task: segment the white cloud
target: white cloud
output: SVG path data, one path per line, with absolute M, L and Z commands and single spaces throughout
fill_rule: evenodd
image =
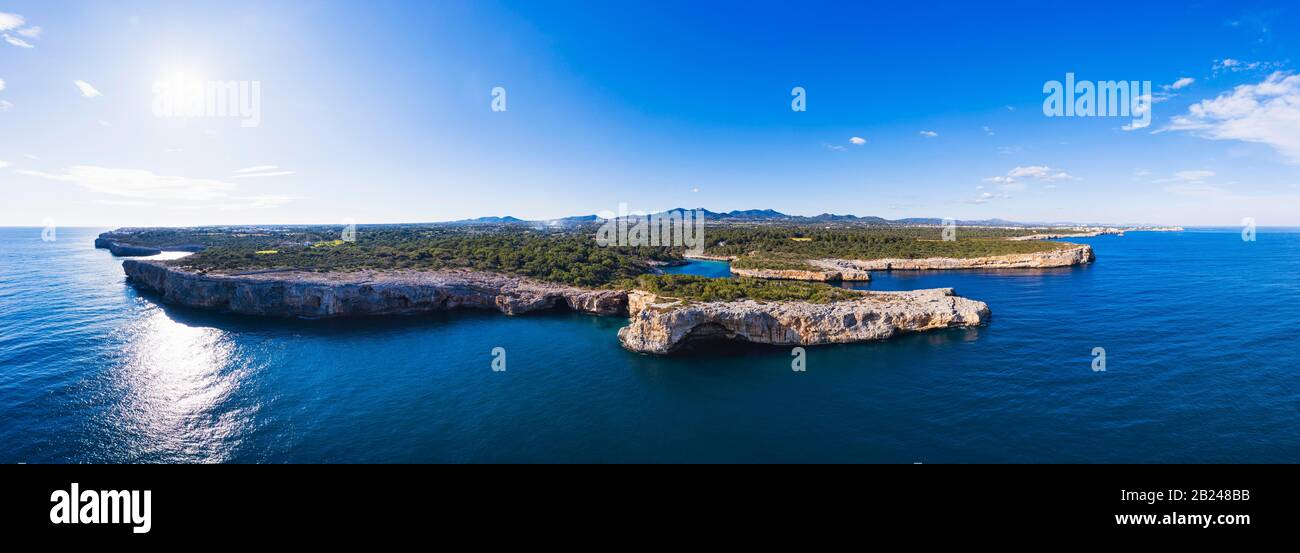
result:
M 20 38 L 15 37 L 5 33 L 3 35 L 3 39 L 10 44 L 17 47 L 26 48 L 33 48 L 35 46 Z
M 996 199 L 1005 199 L 1010 197 L 1005 194 L 996 194 L 989 192 L 984 192 L 975 198 L 967 200 L 965 200 L 965 203 L 974 204 L 984 204 Z
M 1169 89 L 1178 90 L 1189 86 L 1195 82 L 1195 79 L 1190 77 L 1182 77 L 1171 84 L 1167 85 Z
M 79 90 L 83 97 L 90 98 L 99 97 L 103 95 L 94 87 L 85 81 L 75 79 L 74 84 Z
M 1200 197 L 1216 197 L 1224 195 L 1226 191 L 1216 186 L 1198 181 L 1178 184 L 1171 184 L 1164 187 L 1164 191 L 1183 196 Z
M 75 166 L 64 170 L 60 175 L 36 171 L 19 171 L 22 174 L 73 183 L 92 191 L 110 195 L 157 200 L 192 201 L 209 201 L 226 197 L 237 185 L 214 180 L 158 175 L 146 170 L 115 169 L 92 166 Z
M 922 136 L 929 138 L 937 137 L 939 133 L 932 131 L 924 130 L 919 133 Z
M 1214 60 L 1213 65 L 1213 71 L 1216 75 L 1225 72 L 1261 71 L 1272 71 L 1280 68 L 1285 64 L 1278 62 L 1273 62 L 1259 61 L 1247 62 L 1230 58 L 1226 58 L 1222 60 Z
M 868 141 L 864 138 L 855 136 L 849 139 L 849 142 L 855 145 L 863 145 Z
M 18 30 L 17 33 L 25 37 L 32 38 L 39 38 L 42 33 L 43 29 L 38 26 L 34 26 Z
M 1217 174 L 1213 171 L 1207 170 L 1186 170 L 1176 172 L 1172 177 L 1157 179 L 1151 182 L 1158 183 L 1185 182 L 1200 182 Z
M 1237 86 L 1231 92 L 1191 105 L 1186 114 L 1173 117 L 1171 124 L 1163 130 L 1184 131 L 1211 140 L 1235 140 L 1269 145 L 1293 162 L 1300 163 L 1300 76 L 1275 72 L 1258 84 Z
M 267 209 L 279 207 L 300 199 L 299 197 L 290 195 L 270 194 L 257 195 L 259 196 L 232 198 L 235 202 L 222 203 L 217 206 L 218 209 L 232 211 L 250 209 Z
M 845 151 L 847 147 L 840 145 L 824 144 L 825 147 L 833 151 Z
M 1050 168 L 1043 166 L 1030 166 L 1026 167 L 1018 166 L 1008 172 L 1008 177 L 1024 177 L 1039 178 L 1050 172 Z
M 23 26 L 25 23 L 25 19 L 20 15 L 0 12 L 0 31 L 5 31 L 17 28 Z
M 236 174 L 258 172 L 268 171 L 277 169 L 280 167 L 273 165 L 264 165 L 262 166 L 256 166 L 248 167 L 232 171 L 232 173 Z
M 40 161 L 38 160 L 42 159 L 38 156 L 34 154 L 28 153 L 24 153 L 23 156 L 24 157 L 28 159 Z
M 111 127 L 112 125 L 111 123 L 105 120 L 98 120 L 98 124 L 103 127 Z
M 1027 190 L 1027 185 L 1023 182 L 1007 179 L 1000 184 L 998 188 L 1005 192 L 1017 192 Z
M 999 189 L 1008 192 L 1025 190 L 1027 186 L 1025 180 L 1035 181 L 1047 183 L 1066 180 L 1078 180 L 1064 171 L 1045 166 L 1017 166 L 1009 171 L 1006 175 L 987 177 L 984 181 L 997 184 Z
M 225 210 L 244 209 L 258 209 L 279 206 L 299 198 L 278 194 L 266 194 L 250 196 L 238 195 L 238 184 L 209 179 L 159 175 L 147 170 L 105 168 L 93 166 L 74 166 L 57 173 L 26 170 L 18 173 L 30 176 L 71 183 L 93 192 L 140 201 L 157 202 L 172 202 L 187 208 L 212 207 Z
M 275 172 L 253 173 L 246 173 L 233 176 L 232 178 L 241 178 L 264 177 L 270 177 L 291 175 L 297 173 L 294 171 L 273 171 Z
M 2 169 L 9 166 L 10 165 L 8 162 L 1 160 L 0 161 L 0 169 Z
M 1037 180 L 1074 180 L 1074 178 L 1065 172 L 1045 166 L 1026 166 L 1028 167 L 1017 166 L 1008 172 L 1008 177 L 1015 178 L 1027 178 Z
M 96 200 L 96 203 L 104 205 L 127 207 L 151 207 L 155 205 L 154 203 L 146 201 L 134 200 Z
M 988 136 L 994 136 L 995 134 L 991 129 L 989 126 L 983 126 L 982 129 Z
M 5 88 L 5 81 L 2 79 L 0 79 L 0 91 L 3 91 Z
M 1215 171 L 1203 170 L 1192 170 L 1188 171 L 1181 171 L 1174 174 L 1180 180 L 1201 180 L 1215 175 Z

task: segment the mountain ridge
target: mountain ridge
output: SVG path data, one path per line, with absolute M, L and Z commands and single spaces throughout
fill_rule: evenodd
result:
M 877 216 L 860 216 L 852 214 L 834 214 L 828 212 L 813 216 L 791 215 L 771 209 L 751 209 L 717 212 L 702 208 L 683 208 L 679 207 L 660 211 L 650 214 L 655 215 L 676 211 L 701 211 L 707 221 L 743 222 L 842 223 L 889 226 L 941 226 L 946 219 L 929 217 L 910 217 L 891 220 Z M 463 225 L 494 224 L 522 224 L 556 226 L 566 226 L 599 222 L 607 219 L 595 214 L 563 217 L 554 219 L 528 220 L 510 216 L 491 216 L 440 222 L 436 224 Z M 1046 222 L 1022 222 L 996 218 L 989 219 L 955 220 L 956 226 L 1048 227 L 1085 226 L 1114 226 L 1108 223 Z

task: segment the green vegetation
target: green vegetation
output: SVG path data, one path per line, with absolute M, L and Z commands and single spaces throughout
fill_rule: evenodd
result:
M 805 259 L 826 258 L 858 259 L 947 257 L 964 258 L 1041 252 L 1069 246 L 1058 242 L 1034 241 L 1011 241 L 1004 238 L 1047 232 L 1049 229 L 1010 229 L 958 227 L 955 241 L 943 241 L 941 228 L 909 227 L 871 227 L 830 229 L 808 226 L 721 226 L 706 228 L 706 253 L 710 255 L 725 255 L 738 256 L 748 268 L 776 268 Z M 761 255 L 744 257 L 757 251 Z
M 693 301 L 732 301 L 742 299 L 751 299 L 759 301 L 801 301 L 815 303 L 828 303 L 862 298 L 861 293 L 820 283 L 743 278 L 718 279 L 699 276 L 670 274 L 666 275 L 642 275 L 622 286 L 642 290 L 662 296 Z
M 213 236 L 207 228 L 187 234 L 184 229 L 149 230 L 142 241 L 136 235 L 121 233 L 116 238 L 134 244 L 186 243 L 208 245 L 205 250 L 170 263 L 200 271 L 233 272 L 269 269 L 287 269 L 322 272 L 373 269 L 398 269 L 423 270 L 465 268 L 532 277 L 552 282 L 596 288 L 652 271 L 650 261 L 679 261 L 681 254 L 665 248 L 599 247 L 590 234 L 584 232 L 506 227 L 487 230 L 414 225 L 359 227 L 355 243 L 337 240 L 342 227 L 292 227 L 281 229 L 262 229 L 255 233 L 242 228 Z
M 514 225 L 482 225 L 466 226 L 427 224 L 423 225 L 370 225 L 358 227 L 355 241 L 340 240 L 343 226 L 265 226 L 119 229 L 103 236 L 122 243 L 164 249 L 203 249 L 198 253 L 169 263 L 201 271 L 232 272 L 273 269 L 327 272 L 372 269 L 425 270 L 463 268 L 532 277 L 553 282 L 588 287 L 625 286 L 652 271 L 654 262 L 681 261 L 684 248 L 646 247 L 599 247 L 594 240 L 595 224 L 561 227 Z M 943 241 L 940 227 L 826 227 L 818 225 L 710 225 L 705 229 L 706 254 L 736 256 L 736 268 L 792 270 L 819 270 L 804 261 L 817 258 L 847 258 L 852 259 L 946 257 L 962 258 L 1043 251 L 1066 246 L 1057 242 L 1009 241 L 1004 238 L 1060 230 L 1052 229 L 1006 229 L 958 227 L 956 241 Z M 697 280 L 652 276 L 646 285 L 678 287 L 679 292 L 696 299 L 754 298 L 826 301 L 846 292 L 819 284 L 733 280 Z
M 731 262 L 731 267 L 739 269 L 772 270 L 787 270 L 820 271 L 824 270 L 805 262 L 810 256 L 798 254 L 770 252 L 755 252 L 750 254 L 741 256 Z

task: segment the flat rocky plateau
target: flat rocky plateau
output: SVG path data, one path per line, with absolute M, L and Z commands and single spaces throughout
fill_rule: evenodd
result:
M 562 307 L 590 314 L 629 317 L 629 325 L 617 333 L 624 348 L 643 353 L 666 354 L 693 340 L 720 339 L 779 345 L 813 345 L 887 339 L 900 333 L 984 324 L 989 318 L 987 304 L 957 296 L 950 288 L 903 292 L 860 292 L 861 298 L 822 304 L 794 301 L 762 302 L 747 300 L 724 302 L 688 302 L 640 291 L 596 290 L 542 282 L 532 279 L 464 270 L 430 271 L 365 271 L 334 273 L 271 270 L 224 274 L 195 272 L 151 260 L 123 260 L 123 268 L 132 285 L 157 293 L 168 303 L 249 315 L 316 318 L 421 313 L 462 308 L 493 309 L 511 315 Z

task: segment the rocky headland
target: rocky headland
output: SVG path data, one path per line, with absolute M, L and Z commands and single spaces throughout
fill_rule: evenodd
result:
M 512 315 L 562 308 L 596 315 L 629 317 L 629 326 L 618 331 L 622 346 L 633 351 L 656 354 L 673 353 L 681 344 L 698 339 L 724 339 L 775 345 L 813 345 L 885 339 L 900 333 L 983 324 L 990 316 L 987 304 L 955 296 L 950 288 L 907 292 L 859 292 L 861 299 L 816 303 L 797 301 L 742 301 L 693 302 L 660 297 L 648 292 L 581 288 L 504 275 L 464 270 L 424 271 L 361 271 L 341 273 L 321 273 L 286 270 L 266 270 L 224 274 L 199 272 L 159 261 L 127 259 L 122 265 L 131 285 L 158 294 L 167 303 L 248 315 L 317 318 L 425 313 L 463 308 L 489 309 Z
M 797 269 L 761 269 L 732 267 L 730 271 L 733 275 L 747 277 L 780 280 L 793 280 L 827 282 L 852 281 L 870 281 L 869 273 L 854 266 L 844 260 L 834 259 L 812 259 L 804 261 L 810 268 L 805 270 Z
M 1096 258 L 1090 245 L 1073 245 L 1069 247 L 1039 252 L 966 258 L 937 257 L 912 259 L 908 258 L 886 258 L 865 260 L 847 259 L 810 259 L 805 261 L 810 267 L 806 269 L 760 269 L 731 267 L 731 273 L 737 276 L 768 279 L 829 282 L 842 281 L 870 281 L 869 271 L 910 270 L 994 269 L 1041 268 L 1062 267 L 1090 263 Z
M 97 237 L 94 243 L 94 247 L 96 248 L 109 250 L 113 255 L 121 257 L 144 256 L 148 256 L 161 254 L 162 250 L 150 247 L 136 246 L 117 242 L 107 238 L 101 237 Z
M 150 260 L 125 260 L 122 267 L 134 286 L 160 294 L 169 303 L 241 314 L 317 318 L 420 313 L 464 308 L 493 309 L 511 315 L 565 307 L 577 311 L 600 315 L 626 315 L 626 292 L 615 290 L 594 290 L 496 274 L 459 270 L 433 271 L 361 271 L 341 273 L 323 273 L 268 270 L 229 274 L 200 273 Z
M 901 258 L 887 258 L 867 260 L 840 259 L 835 262 L 863 271 L 882 270 L 928 270 L 1038 268 L 1064 267 L 1089 263 L 1096 259 L 1091 246 L 1082 244 L 1073 246 L 1040 252 L 965 258 L 955 258 L 939 257 L 913 259 Z
M 106 236 L 107 232 L 98 236 L 94 242 L 94 248 L 109 250 L 114 255 L 120 257 L 135 257 L 159 255 L 165 251 L 181 251 L 194 252 L 201 251 L 206 247 L 195 244 L 176 244 L 163 248 L 135 245 L 115 240 Z
M 737 301 L 696 303 L 660 297 L 644 291 L 632 291 L 627 298 L 631 324 L 619 331 L 619 340 L 626 349 L 643 353 L 668 354 L 695 340 L 720 339 L 787 346 L 804 346 L 888 339 L 898 334 L 944 328 L 974 326 L 986 323 L 991 315 L 985 303 L 956 296 L 951 288 L 901 292 L 861 292 L 862 299 L 826 303 Z

